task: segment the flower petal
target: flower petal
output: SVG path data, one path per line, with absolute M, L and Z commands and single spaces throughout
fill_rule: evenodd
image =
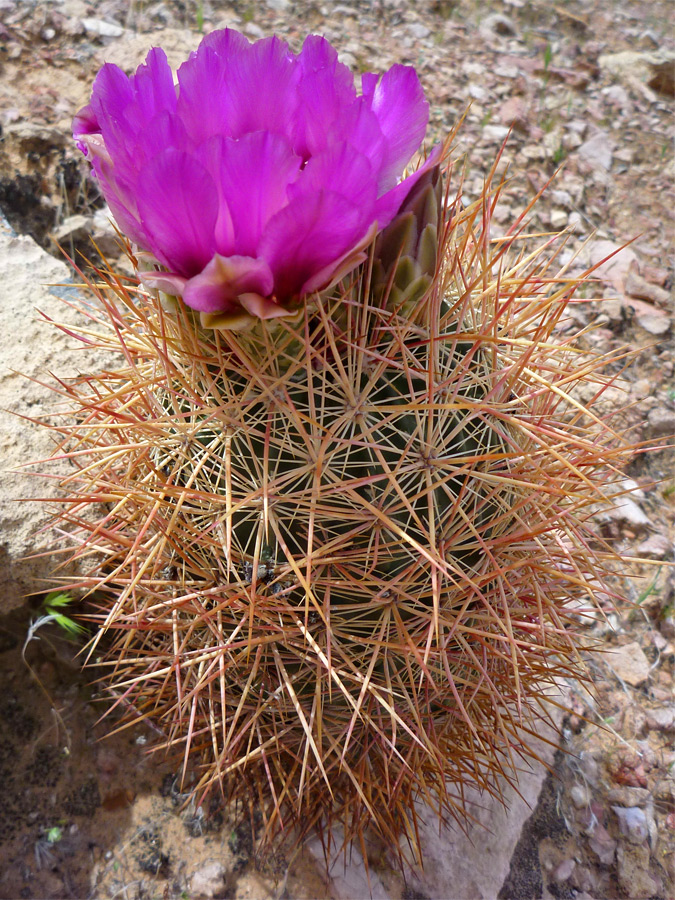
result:
M 299 295 L 304 284 L 326 266 L 339 259 L 359 241 L 369 224 L 361 207 L 331 190 L 323 190 L 297 197 L 272 218 L 261 240 L 259 256 L 267 260 L 274 275 L 276 300 L 283 306 Z
M 375 205 L 375 215 L 380 229 L 386 227 L 396 214 L 402 205 L 409 193 L 422 175 L 438 162 L 442 153 L 443 146 L 439 144 L 434 147 L 425 161 L 418 169 L 378 199 Z
M 300 74 L 297 90 L 298 100 L 293 125 L 295 150 L 306 159 L 323 151 L 328 145 L 328 136 L 331 126 L 357 100 L 353 75 L 347 66 L 339 62 L 337 52 L 324 37 L 310 34 L 305 40 L 298 58 Z
M 271 293 L 273 286 L 272 274 L 266 261 L 244 256 L 224 257 L 216 253 L 203 271 L 186 282 L 182 293 L 183 299 L 187 305 L 202 312 L 213 313 L 232 310 L 240 305 L 239 296 L 244 294 L 264 296 Z
M 414 68 L 397 64 L 393 66 L 385 73 L 376 85 L 370 75 L 362 80 L 364 100 L 376 116 L 384 136 L 386 147 L 378 186 L 380 194 L 392 187 L 403 169 L 423 141 L 428 121 L 429 106 Z
M 268 222 L 288 201 L 288 188 L 300 175 L 301 158 L 295 155 L 288 140 L 284 136 L 263 131 L 246 134 L 238 140 L 217 137 L 208 142 L 200 156 L 211 173 L 218 187 L 220 207 L 229 211 L 232 225 L 225 229 L 218 223 L 216 245 L 219 253 L 229 255 L 233 252 L 245 256 L 256 256 L 261 236 Z
M 215 134 L 237 138 L 249 132 L 264 130 L 290 136 L 297 99 L 296 88 L 300 73 L 294 56 L 285 42 L 276 37 L 261 40 L 251 45 L 232 40 L 229 54 L 220 50 L 218 42 L 202 43 L 197 51 L 179 69 L 178 76 L 180 88 L 177 109 L 191 138 L 199 145 Z
M 146 164 L 139 174 L 137 200 L 140 218 L 149 248 L 163 264 L 180 275 L 190 277 L 202 271 L 215 253 L 214 231 L 218 212 L 217 192 L 213 179 L 199 161 L 185 152 L 169 148 Z
M 321 191 L 327 187 L 351 201 L 362 206 L 364 215 L 368 217 L 376 198 L 376 179 L 374 170 L 368 158 L 357 150 L 349 142 L 339 142 L 332 145 L 322 152 L 309 160 L 298 180 L 289 187 L 289 195 L 293 198 Z

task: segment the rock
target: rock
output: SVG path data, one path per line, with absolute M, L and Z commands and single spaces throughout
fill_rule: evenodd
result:
M 658 560 L 662 560 L 671 555 L 674 549 L 673 542 L 665 535 L 657 534 L 651 536 L 637 546 L 636 550 L 637 556 Z
M 615 145 L 614 141 L 607 132 L 599 131 L 579 146 L 577 152 L 580 158 L 586 162 L 595 171 L 607 172 L 611 169 L 613 152 Z
M 657 406 L 649 411 L 645 431 L 646 436 L 652 438 L 667 437 L 675 435 L 675 410 L 667 407 Z
M 589 846 L 593 853 L 597 856 L 600 863 L 607 866 L 612 865 L 616 853 L 617 841 L 612 838 L 606 828 L 599 822 L 589 840 Z
M 650 793 L 646 788 L 636 787 L 623 786 L 612 788 L 607 795 L 607 802 L 626 807 L 643 806 L 649 802 L 650 798 Z
M 421 23 L 416 22 L 408 24 L 406 29 L 410 35 L 416 39 L 421 40 L 428 37 L 431 33 L 429 28 Z
M 675 706 L 666 706 L 646 711 L 647 723 L 647 727 L 652 730 L 668 732 L 675 731 Z
M 289 9 L 290 4 L 290 0 L 264 0 L 268 8 L 276 12 L 283 12 Z
M 599 61 L 601 72 L 611 78 L 625 83 L 630 87 L 639 90 L 648 99 L 657 99 L 648 95 L 652 92 L 657 91 L 671 97 L 675 94 L 675 55 L 669 51 L 651 52 L 623 51 L 618 53 L 609 54 L 600 56 Z
M 27 153 L 31 151 L 48 152 L 56 148 L 62 148 L 66 146 L 67 140 L 66 134 L 59 128 L 31 122 L 18 122 L 7 125 L 4 130 L 4 140 L 17 143 L 23 151 Z
M 618 848 L 617 855 L 617 871 L 619 883 L 623 891 L 623 896 L 629 897 L 635 900 L 647 900 L 660 892 L 660 882 L 650 874 L 650 854 L 649 849 L 644 843 L 640 845 L 625 845 Z
M 86 237 L 89 233 L 89 226 L 90 220 L 84 215 L 78 214 L 67 218 L 53 231 L 52 236 L 57 243 L 61 244 L 71 239 L 81 239 Z
M 670 293 L 661 287 L 648 281 L 633 270 L 629 270 L 624 281 L 624 289 L 626 293 L 632 297 L 648 301 L 657 305 L 668 306 L 670 299 Z
M 221 895 L 225 887 L 224 882 L 227 871 L 222 862 L 214 861 L 205 864 L 193 874 L 190 880 L 190 892 L 191 896 L 195 894 L 210 898 Z
M 550 219 L 552 227 L 557 230 L 564 228 L 568 223 L 568 214 L 563 210 L 554 209 L 551 213 Z
M 95 18 L 87 17 L 82 19 L 82 25 L 87 33 L 96 35 L 102 37 L 119 38 L 124 32 L 124 28 L 116 23 L 111 23 L 101 19 Z
M 632 642 L 621 647 L 610 649 L 605 656 L 606 662 L 614 674 L 622 681 L 634 687 L 638 687 L 647 681 L 650 669 L 649 662 L 638 642 Z
M 621 834 L 627 837 L 630 842 L 636 844 L 642 844 L 647 838 L 649 833 L 646 813 L 643 809 L 636 807 L 613 806 L 612 808 L 617 817 Z
M 562 861 L 555 869 L 552 874 L 553 880 L 559 883 L 567 881 L 572 875 L 575 869 L 576 864 L 574 859 L 569 858 Z
M 38 531 L 50 519 L 46 504 L 37 499 L 58 496 L 55 480 L 41 478 L 16 469 L 28 463 L 49 457 L 55 447 L 48 431 L 19 416 L 39 417 L 46 414 L 56 397 L 48 390 L 28 378 L 47 379 L 49 370 L 67 377 L 85 369 L 96 370 L 96 355 L 87 351 L 39 316 L 36 307 L 54 320 L 74 324 L 82 318 L 58 298 L 59 291 L 77 304 L 78 297 L 74 289 L 50 288 L 46 285 L 68 282 L 71 274 L 65 264 L 48 255 L 30 237 L 16 236 L 4 219 L 0 219 L 0 269 L 6 284 L 11 284 L 11 291 L 5 291 L 0 308 L 0 338 L 2 342 L 0 376 L 0 455 L 3 461 L 0 476 L 0 560 L 0 610 L 5 611 L 19 604 L 23 593 L 42 590 L 55 563 L 46 556 L 26 560 L 29 554 L 46 553 L 51 549 L 50 535 Z M 50 465 L 50 473 L 67 471 L 66 463 Z
M 505 140 L 509 133 L 509 129 L 507 126 L 497 125 L 493 125 L 487 124 L 482 130 L 482 134 L 483 138 L 491 142 L 501 142 Z
M 631 247 L 618 244 L 608 240 L 602 240 L 592 243 L 590 250 L 590 265 L 600 264 L 593 274 L 615 287 L 618 291 L 622 291 L 624 280 L 631 266 L 637 262 L 637 257 Z
M 662 315 L 652 314 L 637 316 L 637 322 L 640 327 L 651 335 L 660 337 L 664 335 L 670 330 L 671 326 L 670 319 Z
M 613 498 L 613 506 L 603 510 L 598 518 L 606 521 L 610 520 L 619 523 L 625 524 L 638 529 L 646 529 L 649 525 L 649 519 L 637 503 L 631 497 L 624 495 Z
M 588 788 L 582 784 L 574 784 L 570 791 L 570 798 L 575 808 L 580 809 L 588 806 L 590 799 Z
M 485 17 L 481 22 L 480 31 L 489 35 L 514 36 L 517 34 L 517 29 L 513 21 L 506 16 L 498 13 L 494 13 Z

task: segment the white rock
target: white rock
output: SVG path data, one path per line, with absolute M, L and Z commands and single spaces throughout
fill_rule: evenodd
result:
M 94 34 L 103 37 L 107 37 L 116 38 L 121 36 L 124 32 L 124 28 L 116 23 L 111 23 L 101 19 L 95 18 L 87 17 L 82 19 L 82 25 L 87 33 Z
M 488 124 L 483 128 L 482 133 L 483 138 L 489 141 L 501 142 L 508 136 L 510 129 L 506 126 L 500 125 Z
M 190 880 L 190 893 L 207 897 L 213 897 L 220 894 L 224 888 L 224 878 L 226 874 L 226 869 L 222 862 L 214 861 L 205 864 L 193 874 Z
M 666 316 L 662 315 L 656 314 L 648 314 L 637 317 L 637 322 L 640 327 L 648 333 L 654 336 L 663 336 L 670 330 L 671 324 L 670 319 Z
M 50 456 L 54 449 L 54 442 L 48 430 L 18 416 L 41 417 L 56 403 L 56 395 L 28 378 L 48 380 L 50 371 L 66 377 L 84 370 L 95 370 L 98 363 L 95 355 L 45 321 L 36 311 L 36 307 L 54 320 L 74 324 L 81 318 L 57 297 L 67 291 L 69 299 L 78 300 L 75 289 L 48 287 L 69 281 L 70 273 L 65 264 L 47 254 L 30 237 L 16 236 L 5 220 L 0 218 L 0 267 L 6 287 L 0 298 L 0 435 L 0 532 L 1 538 L 0 609 L 6 610 L 20 604 L 22 594 L 45 589 L 46 584 L 39 580 L 47 578 L 56 561 L 46 558 L 24 559 L 29 554 L 46 553 L 52 546 L 50 535 L 37 533 L 50 517 L 46 505 L 36 498 L 57 497 L 55 480 L 36 477 L 16 468 Z M 50 465 L 50 472 L 67 471 L 65 462 L 62 466 Z
M 593 170 L 607 172 L 611 169 L 614 145 L 615 146 L 614 142 L 606 132 L 598 132 L 580 145 L 577 152 L 580 158 L 584 160 Z
M 647 818 L 644 810 L 638 807 L 629 807 L 613 806 L 612 808 L 616 815 L 619 822 L 620 831 L 631 843 L 640 844 L 644 842 L 647 838 L 649 833 Z
M 431 33 L 429 28 L 421 23 L 411 23 L 407 26 L 407 30 L 411 36 L 417 39 L 426 39 Z
M 551 219 L 551 226 L 556 230 L 564 228 L 568 223 L 568 214 L 563 210 L 555 209 L 551 211 L 550 221 Z
M 281 12 L 285 11 L 289 8 L 290 4 L 290 0 L 265 0 L 267 7 L 272 10 L 277 12 Z
M 638 687 L 647 681 L 650 669 L 649 662 L 638 642 L 632 642 L 621 647 L 610 649 L 605 655 L 606 663 L 618 678 L 634 687 Z

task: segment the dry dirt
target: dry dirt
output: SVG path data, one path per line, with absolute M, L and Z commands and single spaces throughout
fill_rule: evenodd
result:
M 496 218 L 506 226 L 562 165 L 531 219 L 531 231 L 570 229 L 567 257 L 581 249 L 581 261 L 596 262 L 635 238 L 629 249 L 601 268 L 594 301 L 575 307 L 576 324 L 594 326 L 587 339 L 603 351 L 618 345 L 645 348 L 638 361 L 622 374 L 610 402 L 624 407 L 624 428 L 651 444 L 675 433 L 672 269 L 674 179 L 673 140 L 673 8 L 666 0 L 600 0 L 596 3 L 507 0 L 503 2 L 382 0 L 234 2 L 87 0 L 0 0 L 0 207 L 15 230 L 30 235 L 53 253 L 55 236 L 68 251 L 92 254 L 91 235 L 106 254 L 116 252 L 101 199 L 68 135 L 71 115 L 86 100 L 94 75 L 105 59 L 132 69 L 152 44 L 165 46 L 174 65 L 199 41 L 199 32 L 231 24 L 254 38 L 278 32 L 297 48 L 308 30 L 326 34 L 354 70 L 383 70 L 397 61 L 417 66 L 432 106 L 430 139 L 438 139 L 471 104 L 457 150 L 466 154 L 465 191 L 474 197 L 510 126 L 514 128 L 505 153 L 511 181 Z M 330 896 L 311 857 L 255 854 L 256 818 L 244 810 L 194 810 L 175 789 L 175 765 L 144 753 L 153 733 L 144 725 L 100 741 L 111 725 L 96 724 L 104 706 L 78 670 L 73 648 L 54 627 L 46 626 L 21 654 L 35 609 L 26 608 L 0 621 L 0 897 L 198 898 L 305 898 Z M 607 596 L 606 615 L 586 627 L 610 651 L 592 659 L 593 693 L 570 685 L 571 712 L 564 721 L 557 764 L 523 833 L 500 897 L 521 900 L 540 898 L 665 898 L 675 896 L 675 586 L 672 567 L 675 506 L 672 448 L 636 456 L 628 474 L 641 490 L 599 525 L 607 539 L 629 559 L 613 579 L 619 607 Z M 418 897 L 376 856 L 371 861 L 394 897 Z

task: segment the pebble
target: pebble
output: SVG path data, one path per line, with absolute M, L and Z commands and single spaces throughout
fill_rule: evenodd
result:
M 649 662 L 638 642 L 632 642 L 621 647 L 610 649 L 605 655 L 606 662 L 615 675 L 621 680 L 634 687 L 638 687 L 645 683 L 649 676 L 650 667 Z
M 604 865 L 612 865 L 616 853 L 617 841 L 613 839 L 607 830 L 602 824 L 598 823 L 594 832 L 589 841 L 589 846 L 593 853 L 597 856 L 600 863 Z
M 210 898 L 217 895 L 220 896 L 224 886 L 224 878 L 226 874 L 225 866 L 221 862 L 216 861 L 205 864 L 193 874 L 190 883 L 190 894 L 203 895 Z
M 557 230 L 564 228 L 568 223 L 568 214 L 564 210 L 554 209 L 551 213 L 550 219 L 552 227 Z
M 648 281 L 633 270 L 628 270 L 624 284 L 624 290 L 628 295 L 651 302 L 658 305 L 668 305 L 670 298 L 670 293 L 662 287 Z
M 648 415 L 645 432 L 648 437 L 657 437 L 672 436 L 675 432 L 675 409 L 660 406 L 651 409 Z
M 614 146 L 614 142 L 608 133 L 602 131 L 595 134 L 580 145 L 577 152 L 580 158 L 586 162 L 593 170 L 607 172 L 611 169 Z
M 662 560 L 672 555 L 674 550 L 673 543 L 666 535 L 660 534 L 656 534 L 651 536 L 637 546 L 636 550 L 637 556 L 658 560 Z
M 652 314 L 648 314 L 637 317 L 637 322 L 640 327 L 651 335 L 659 337 L 664 335 L 671 329 L 671 322 L 669 318 L 662 315 Z
M 668 732 L 675 731 L 675 706 L 665 706 L 663 707 L 646 711 L 646 721 L 647 725 L 651 730 L 664 731 Z
M 636 844 L 641 844 L 647 839 L 649 832 L 647 817 L 645 811 L 638 807 L 633 807 L 613 806 L 612 808 L 617 817 L 621 834 L 627 837 L 630 842 Z
M 410 23 L 407 27 L 408 33 L 413 37 L 420 40 L 427 38 L 431 33 L 430 29 L 421 23 Z
M 586 786 L 581 784 L 574 784 L 570 791 L 570 797 L 575 808 L 580 809 L 586 807 L 588 804 L 590 799 L 588 790 Z
M 103 37 L 107 37 L 116 38 L 121 36 L 124 32 L 124 28 L 117 24 L 108 22 L 104 20 L 96 18 L 87 17 L 82 19 L 82 25 L 87 33 L 94 34 Z
M 509 135 L 509 127 L 501 125 L 489 124 L 483 128 L 482 133 L 484 139 L 491 141 L 502 141 Z

